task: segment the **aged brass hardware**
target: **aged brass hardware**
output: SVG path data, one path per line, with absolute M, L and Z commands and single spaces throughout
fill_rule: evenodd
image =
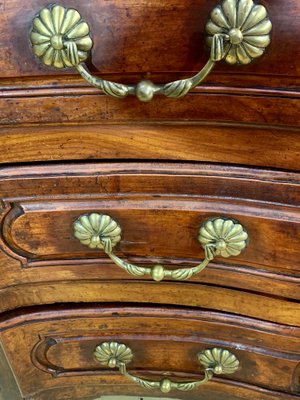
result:
M 158 389 L 164 393 L 168 393 L 172 390 L 189 391 L 209 381 L 214 375 L 227 374 L 231 374 L 237 371 L 239 367 L 239 361 L 236 356 L 227 350 L 220 348 L 207 349 L 197 354 L 198 362 L 204 366 L 204 379 L 199 381 L 185 382 L 176 382 L 172 381 L 168 378 L 165 378 L 160 381 L 152 381 L 132 375 L 127 370 L 127 365 L 133 360 L 133 352 L 127 345 L 114 342 L 104 342 L 96 347 L 94 354 L 95 359 L 101 363 L 101 364 L 110 368 L 119 368 L 120 373 L 144 388 L 149 389 Z
M 192 89 L 201 83 L 212 70 L 216 62 L 223 60 L 230 64 L 248 64 L 264 54 L 266 48 L 270 43 L 270 34 L 272 27 L 266 8 L 261 5 L 255 5 L 252 0 L 223 0 L 222 4 L 213 9 L 209 20 L 206 25 L 207 43 L 211 48 L 209 60 L 200 72 L 190 78 L 159 85 L 147 80 L 142 81 L 136 85 L 127 85 L 104 80 L 91 75 L 84 64 L 93 45 L 89 26 L 82 18 L 78 11 L 74 9 L 68 9 L 56 4 L 43 8 L 33 20 L 30 36 L 33 53 L 47 66 L 58 68 L 66 68 L 75 67 L 82 77 L 90 84 L 110 96 L 118 98 L 124 98 L 129 95 L 134 95 L 144 102 L 150 101 L 156 93 L 173 98 L 179 98 L 184 96 Z
M 158 264 L 152 268 L 137 266 L 126 262 L 113 254 L 113 248 L 120 242 L 122 230 L 118 223 L 109 216 L 96 213 L 80 216 L 74 223 L 74 235 L 82 244 L 94 249 L 98 248 L 104 251 L 116 265 L 123 269 L 133 276 L 140 277 L 145 275 L 149 275 L 156 281 L 160 281 L 165 278 L 169 278 L 177 280 L 186 280 L 202 271 L 216 256 L 228 257 L 239 255 L 247 245 L 248 241 L 248 234 L 241 224 L 232 219 L 220 218 L 208 219 L 199 229 L 198 240 L 205 251 L 205 258 L 203 262 L 194 267 L 169 270 Z

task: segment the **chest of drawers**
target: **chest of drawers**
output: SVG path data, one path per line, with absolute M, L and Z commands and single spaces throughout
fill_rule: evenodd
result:
M 222 2 L 202 0 L 168 1 L 91 1 L 86 4 L 75 0 L 56 6 L 41 0 L 29 0 L 21 7 L 15 0 L 1 2 L 0 113 L 0 224 L 0 400 L 93 400 L 124 399 L 296 400 L 300 393 L 300 299 L 299 126 L 299 48 L 300 6 L 296 0 L 264 0 L 258 5 L 249 0 L 226 0 Z M 204 82 L 189 80 L 204 66 Z M 56 69 L 66 62 L 73 63 L 73 68 Z M 186 91 L 190 89 L 184 98 L 173 99 Z

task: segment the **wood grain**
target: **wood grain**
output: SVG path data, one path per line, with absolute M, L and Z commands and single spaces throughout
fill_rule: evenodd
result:
M 299 388 L 297 375 L 292 382 L 290 378 L 300 361 L 300 353 L 294 350 L 299 348 L 299 329 L 229 316 L 216 313 L 179 309 L 126 307 L 122 308 L 106 307 L 91 307 L 70 309 L 61 307 L 50 310 L 30 311 L 7 319 L 1 323 L 1 339 L 11 360 L 24 396 L 28 396 L 39 391 L 80 382 L 97 390 L 97 385 L 105 382 L 126 384 L 126 379 L 98 365 L 93 359 L 92 352 L 97 344 L 107 340 L 118 340 L 127 344 L 137 352 L 130 370 L 134 373 L 147 376 L 155 375 L 159 377 L 163 372 L 168 371 L 178 379 L 195 377 L 199 370 L 194 354 L 207 347 L 222 346 L 232 351 L 241 359 L 241 369 L 232 376 L 224 379 L 234 387 L 242 384 L 258 385 L 273 390 L 296 393 Z M 38 348 L 33 349 L 34 344 L 41 343 L 48 339 L 52 344 L 44 355 L 37 353 Z M 59 365 L 58 375 L 53 376 L 47 365 L 55 366 L 55 363 Z M 166 357 L 166 351 L 173 357 Z M 24 318 L 31 323 L 24 323 Z M 56 337 L 59 343 L 54 342 Z
M 218 1 L 209 2 L 205 0 L 166 0 L 163 4 L 154 0 L 146 1 L 124 0 L 121 5 L 117 0 L 106 2 L 95 0 L 85 4 L 77 0 L 69 0 L 67 6 L 77 8 L 91 27 L 94 44 L 92 52 L 93 71 L 97 70 L 103 73 L 138 73 L 142 76 L 150 72 L 165 71 L 195 71 L 200 69 L 209 56 L 209 52 L 205 45 L 204 28 L 210 13 Z M 300 32 L 300 7 L 298 1 L 286 0 L 283 13 L 281 0 L 264 0 L 260 2 L 266 6 L 273 24 L 272 43 L 265 56 L 253 64 L 243 68 L 220 65 L 217 70 L 231 74 L 233 81 L 235 75 L 243 75 L 245 80 L 252 74 L 261 74 L 266 76 L 279 75 L 299 76 L 299 47 L 297 42 Z M 17 0 L 4 0 L 1 4 L 1 17 L 0 15 L 2 57 L 0 61 L 1 77 L 15 77 L 19 76 L 65 74 L 42 66 L 32 55 L 28 38 L 31 22 L 40 9 L 49 3 L 44 0 L 28 0 L 21 8 Z M 266 78 L 265 86 L 272 84 L 272 78 Z
M 95 211 L 109 213 L 120 222 L 123 229 L 123 240 L 117 250 L 122 257 L 134 263 L 148 266 L 161 263 L 171 268 L 196 265 L 203 257 L 203 251 L 197 241 L 197 232 L 203 221 L 211 215 L 220 214 L 238 218 L 250 232 L 250 243 L 247 250 L 237 259 L 219 260 L 192 280 L 192 285 L 178 285 L 186 292 L 185 305 L 221 309 L 225 311 L 293 324 L 298 324 L 298 305 L 285 299 L 299 299 L 299 253 L 297 243 L 299 219 L 299 173 L 210 165 L 165 163 L 96 163 L 87 164 L 57 165 L 1 168 L 0 177 L 1 196 L 3 200 L 2 221 L 2 248 L 6 254 L 0 254 L 1 287 L 0 298 L 2 311 L 24 306 L 60 302 L 126 301 L 132 287 L 136 287 L 132 301 L 154 302 L 180 304 L 182 298 L 177 292 L 176 283 L 170 283 L 163 297 L 162 290 L 167 284 L 153 285 L 148 281 L 132 283 L 135 279 L 109 262 L 102 253 L 89 250 L 78 243 L 73 237 L 72 223 L 82 213 Z M 208 301 L 198 298 L 206 285 L 212 285 L 218 295 L 213 303 L 207 286 Z M 125 284 L 118 296 L 113 296 L 107 282 L 118 288 Z M 266 308 L 256 308 L 258 300 Z M 234 300 L 236 296 L 242 300 L 241 304 Z M 233 289 L 225 292 L 220 286 Z M 165 238 L 168 234 L 170 239 L 166 245 Z M 204 286 L 196 287 L 199 282 Z
M 249 265 L 258 268 L 289 271 L 295 274 L 299 273 L 300 254 L 298 249 L 300 226 L 299 210 L 290 208 L 286 210 L 280 207 L 246 203 L 233 199 L 208 200 L 194 196 L 189 200 L 161 193 L 158 199 L 145 195 L 139 198 L 137 189 L 134 196 L 104 196 L 100 199 L 64 201 L 41 201 L 21 203 L 12 209 L 3 220 L 3 240 L 11 252 L 13 257 L 19 258 L 24 266 L 50 266 L 59 261 L 62 265 L 65 260 L 74 260 L 78 262 L 82 259 L 105 257 L 100 250 L 92 250 L 81 244 L 74 236 L 73 222 L 82 215 L 96 212 L 110 216 L 118 222 L 122 228 L 122 239 L 115 251 L 118 256 L 125 259 L 129 256 L 167 258 L 175 260 L 185 258 L 200 259 L 204 257 L 204 252 L 197 239 L 200 226 L 210 218 L 224 217 L 239 221 L 248 231 L 251 244 L 238 256 L 225 261 L 230 264 Z
M 171 124 L 167 122 L 163 124 L 143 122 L 145 124 L 105 124 L 103 120 L 100 125 L 35 126 L 29 127 L 1 128 L 0 133 L 0 163 L 6 163 L 43 161 L 88 160 L 135 159 L 204 161 L 218 163 L 239 164 L 297 170 L 300 166 L 300 149 L 299 130 L 286 128 L 280 129 L 275 127 L 271 129 L 254 126 L 246 126 L 222 124 L 218 125 L 214 124 L 180 122 Z
M 202 163 L 151 162 L 101 162 L 54 164 L 11 166 L 1 166 L 0 171 L 0 198 L 7 203 L 19 200 L 35 200 L 36 196 L 46 199 L 60 199 L 71 200 L 77 196 L 90 199 L 111 194 L 133 195 L 137 193 L 144 195 L 157 195 L 165 193 L 172 195 L 195 196 L 209 198 L 229 199 L 256 201 L 262 204 L 286 205 L 298 207 L 300 194 L 298 172 L 280 171 L 272 169 L 261 169 Z
M 78 281 L 53 281 L 49 280 L 45 283 L 35 283 L 11 287 L 1 290 L 2 306 L 2 311 L 31 305 L 59 303 L 88 303 L 92 302 L 111 303 L 118 303 L 121 309 L 125 303 L 145 304 L 156 304 L 200 308 L 225 312 L 242 316 L 294 326 L 299 326 L 300 316 L 300 309 L 299 302 L 288 300 L 277 295 L 270 296 L 262 294 L 230 289 L 222 287 L 222 278 L 219 285 L 205 285 L 188 282 L 182 283 L 170 282 L 158 283 L 146 281 L 130 280 L 96 280 L 90 281 L 86 279 Z
M 227 381 L 217 379 L 209 383 L 209 386 L 204 386 L 199 390 L 189 393 L 187 398 L 185 393 L 172 393 L 172 399 L 189 400 L 242 400 L 255 398 L 257 400 L 298 400 L 299 396 L 285 393 L 272 391 L 245 384 L 233 384 Z M 110 384 L 99 382 L 96 390 L 94 386 L 88 386 L 84 387 L 81 385 L 60 387 L 48 390 L 43 390 L 24 400 L 49 400 L 49 398 L 56 400 L 63 400 L 71 398 L 73 400 L 95 400 L 95 390 L 98 394 L 110 396 L 113 394 L 119 396 L 118 400 L 124 400 L 124 394 L 138 397 L 143 396 L 142 399 L 147 400 L 148 396 L 153 396 L 154 394 L 130 384 L 121 382 L 115 378 L 109 380 Z M 155 396 L 157 398 L 162 395 L 156 392 Z
M 284 16 L 280 0 L 262 2 L 268 9 L 273 22 L 272 43 L 264 57 L 247 67 L 233 67 L 221 63 L 204 86 L 196 89 L 192 94 L 182 101 L 158 98 L 151 104 L 141 104 L 135 99 L 127 99 L 123 102 L 107 98 L 78 79 L 74 71 L 57 71 L 46 67 L 33 57 L 28 38 L 32 17 L 47 3 L 43 0 L 30 0 L 20 9 L 16 0 L 1 2 L 3 12 L 0 17 L 2 58 L 0 62 L 1 79 L 0 112 L 2 125 L 81 123 L 102 123 L 158 121 L 163 122 L 188 120 L 196 122 L 206 121 L 299 127 L 299 47 L 297 43 L 299 28 L 299 5 L 293 0 L 286 1 Z M 71 0 L 68 6 L 78 8 L 90 24 L 95 43 L 90 67 L 93 73 L 102 73 L 105 77 L 124 82 L 138 82 L 142 77 L 161 82 L 188 76 L 201 68 L 208 57 L 203 31 L 206 21 L 213 7 L 205 0 L 165 1 L 163 6 L 155 1 L 143 2 L 127 0 L 120 6 L 116 0 L 106 3 L 94 0 L 83 6 L 77 0 Z M 140 24 L 141 19 L 143 23 L 142 34 Z M 8 153 L 13 154 L 14 150 L 10 148 Z M 52 157 L 59 159 L 55 152 Z
M 183 99 L 176 100 L 157 96 L 151 103 L 142 103 L 135 98 L 131 97 L 121 101 L 117 99 L 109 98 L 99 92 L 97 94 L 80 96 L 69 94 L 58 93 L 54 90 L 52 97 L 30 97 L 0 98 L 1 125 L 5 126 L 16 125 L 53 124 L 71 123 L 76 124 L 129 123 L 161 123 L 189 121 L 196 123 L 206 121 L 263 125 L 295 127 L 299 128 L 300 119 L 299 114 L 299 96 L 285 97 L 274 97 L 217 93 L 210 94 L 202 93 L 191 93 Z
M 273 24 L 272 41 L 264 56 L 251 65 L 240 67 L 219 63 L 204 83 L 180 101 L 159 97 L 147 105 L 130 98 L 120 101 L 106 97 L 88 84 L 72 69 L 60 71 L 45 67 L 33 56 L 28 36 L 32 19 L 39 10 L 50 3 L 45 0 L 29 0 L 21 4 L 16 0 L 2 0 L 0 4 L 0 315 L 0 339 L 21 389 L 23 400 L 92 400 L 105 394 L 147 396 L 161 394 L 140 389 L 115 372 L 103 370 L 91 357 L 94 346 L 102 340 L 122 340 L 133 346 L 136 356 L 131 369 L 139 375 L 161 377 L 167 369 L 177 380 L 197 377 L 200 371 L 194 356 L 202 347 L 223 346 L 239 355 L 242 367 L 234 376 L 217 378 L 194 392 L 171 394 L 181 400 L 297 400 L 300 392 L 300 306 L 299 248 L 300 84 L 300 3 L 296 0 L 263 0 Z M 203 29 L 211 11 L 220 1 L 194 0 L 132 0 L 88 1 L 69 0 L 64 6 L 77 8 L 90 25 L 94 44 L 88 67 L 94 75 L 118 82 L 136 83 L 145 78 L 162 83 L 190 76 L 202 68 L 209 56 Z M 120 256 L 136 264 L 148 266 L 159 263 L 171 268 L 194 265 L 203 258 L 203 251 L 197 241 L 197 231 L 205 218 L 218 215 L 236 218 L 246 226 L 250 235 L 249 247 L 239 258 L 227 260 L 218 259 L 197 276 L 186 282 L 152 282 L 150 278 L 136 279 L 115 266 L 101 254 L 86 249 L 73 238 L 72 223 L 80 214 L 93 211 L 106 212 L 118 220 L 123 228 L 122 242 L 116 250 Z M 10 390 L 10 383 L 1 370 L 0 375 Z

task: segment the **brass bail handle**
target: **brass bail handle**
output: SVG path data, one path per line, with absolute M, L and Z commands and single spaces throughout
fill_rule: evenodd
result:
M 232 374 L 239 369 L 239 361 L 234 354 L 225 349 L 219 348 L 206 349 L 198 353 L 197 356 L 198 361 L 204 368 L 204 379 L 195 381 L 185 382 L 174 382 L 168 378 L 164 378 L 160 381 L 153 381 L 132 375 L 127 370 L 127 366 L 132 360 L 134 356 L 131 348 L 122 343 L 114 342 L 104 342 L 97 346 L 94 352 L 94 358 L 103 365 L 110 368 L 118 368 L 121 374 L 146 389 L 158 389 L 164 393 L 168 393 L 172 390 L 189 391 L 194 389 L 204 384 L 214 377 L 214 375 L 228 374 Z
M 212 218 L 206 221 L 200 228 L 198 234 L 198 240 L 204 249 L 205 253 L 205 259 L 198 265 L 194 267 L 184 268 L 169 270 L 161 265 L 156 265 L 151 268 L 138 266 L 124 261 L 113 253 L 114 247 L 120 242 L 122 231 L 120 225 L 108 215 L 93 213 L 80 216 L 74 223 L 74 235 L 82 244 L 87 246 L 92 249 L 98 249 L 103 250 L 116 265 L 135 277 L 141 277 L 149 274 L 155 281 L 161 281 L 165 278 L 175 279 L 181 281 L 186 280 L 202 271 L 217 255 L 225 258 L 238 255 L 244 250 L 248 243 L 248 234 L 244 227 L 236 220 L 225 218 Z
M 211 49 L 209 60 L 200 72 L 190 78 L 175 81 L 165 84 L 156 84 L 146 79 L 137 84 L 129 85 L 113 82 L 92 76 L 84 63 L 88 58 L 93 45 L 89 26 L 83 19 L 77 10 L 54 4 L 40 10 L 37 16 L 33 19 L 30 37 L 33 52 L 46 66 L 58 68 L 75 68 L 88 83 L 102 91 L 107 95 L 117 98 L 124 98 L 129 95 L 133 95 L 143 102 L 149 102 L 157 93 L 172 98 L 179 98 L 184 96 L 203 81 L 212 70 L 216 62 L 223 60 L 232 65 L 237 64 L 247 65 L 257 58 L 263 55 L 270 42 L 270 34 L 272 27 L 266 8 L 262 5 L 255 5 L 252 0 L 224 0 L 221 4 L 214 8 L 206 25 L 206 40 Z

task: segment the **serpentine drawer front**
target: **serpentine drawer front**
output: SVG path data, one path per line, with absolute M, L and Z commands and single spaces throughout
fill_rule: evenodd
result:
M 57 68 L 74 67 L 87 82 L 100 89 L 107 95 L 118 98 L 123 98 L 129 95 L 136 95 L 139 100 L 146 102 L 151 101 L 155 93 L 162 94 L 168 97 L 177 98 L 182 97 L 204 80 L 214 66 L 215 62 L 225 59 L 229 64 L 249 64 L 255 59 L 263 55 L 266 47 L 270 44 L 270 33 L 272 26 L 265 7 L 261 5 L 254 5 L 253 0 L 223 0 L 221 5 L 212 10 L 211 17 L 206 26 L 207 42 L 211 48 L 210 59 L 201 71 L 191 78 L 177 81 L 162 85 L 154 85 L 150 80 L 144 80 L 136 85 L 124 85 L 93 77 L 82 63 L 86 60 L 93 45 L 88 24 L 82 18 L 78 11 L 73 9 L 66 9 L 60 5 L 52 5 L 41 10 L 38 16 L 34 18 L 30 37 L 34 53 L 46 66 L 53 66 Z
M 76 0 L 50 6 L 48 1 L 26 0 L 26 7 L 20 8 L 16 0 L 5 0 L 0 15 L 2 57 L 0 59 L 0 110 L 3 140 L 0 141 L 0 163 L 9 163 L 62 160 L 145 159 L 190 160 L 293 169 L 299 156 L 298 140 L 295 132 L 299 126 L 299 58 L 297 54 L 300 25 L 300 3 L 296 0 L 285 0 L 283 9 L 282 0 L 263 1 L 255 0 L 217 0 L 213 1 L 201 0 L 143 1 L 123 0 L 121 7 L 119 0 L 92 0 L 86 5 Z M 91 82 L 109 94 L 118 97 L 128 96 L 123 101 L 103 95 L 97 88 L 91 87 Z M 144 104 L 130 94 L 135 94 L 142 100 L 149 100 L 155 95 L 151 102 Z M 184 98 L 174 101 L 166 96 L 180 96 L 188 93 Z M 83 80 L 75 68 L 89 81 Z
M 220 313 L 191 310 L 180 308 L 114 307 L 110 306 L 82 307 L 63 307 L 46 310 L 42 308 L 36 312 L 29 311 L 22 315 L 12 316 L 0 325 L 2 342 L 14 370 L 24 397 L 38 400 L 50 398 L 54 400 L 64 398 L 72 387 L 73 399 L 91 399 L 104 394 L 152 396 L 158 396 L 161 392 L 168 392 L 171 398 L 188 399 L 208 399 L 211 393 L 215 393 L 213 398 L 230 399 L 234 400 L 247 398 L 274 399 L 290 400 L 296 399 L 299 388 L 300 338 L 298 329 L 281 325 L 264 323 L 246 318 L 241 321 L 239 317 Z
M 300 0 L 91 0 L 87 1 L 2 0 L 0 7 L 0 400 L 86 400 L 297 400 L 300 394 L 300 184 L 300 145 L 299 72 Z
M 244 168 L 230 168 L 225 171 L 217 166 L 201 165 L 129 163 L 124 165 L 102 164 L 40 167 L 36 169 L 29 167 L 20 170 L 12 168 L 3 169 L 0 181 L 3 202 L 1 248 L 1 308 L 6 310 L 21 306 L 52 302 L 101 301 L 136 301 L 191 305 L 216 309 L 294 325 L 299 319 L 298 305 L 291 300 L 299 298 L 298 282 L 299 266 L 299 213 L 296 206 L 299 196 L 298 173 L 260 171 Z M 91 227 L 88 217 L 78 218 L 83 215 L 96 215 L 95 226 L 97 233 L 91 247 L 102 247 L 96 225 L 101 219 L 97 213 L 111 216 L 121 227 L 113 225 L 118 243 L 109 257 L 100 249 L 87 247 L 74 236 L 74 224 L 84 243 L 91 243 Z M 162 279 L 161 271 L 168 282 L 161 282 L 159 287 L 151 285 L 150 273 L 158 280 Z M 240 296 L 241 303 L 231 301 L 233 294 Z M 180 282 L 181 290 L 174 281 L 190 278 L 186 283 Z M 288 305 L 287 313 L 282 313 L 281 304 Z M 112 261 L 128 271 L 115 267 Z M 255 307 L 258 302 L 267 307 Z M 188 285 L 192 281 L 201 285 Z M 204 262 L 197 267 L 202 258 Z

